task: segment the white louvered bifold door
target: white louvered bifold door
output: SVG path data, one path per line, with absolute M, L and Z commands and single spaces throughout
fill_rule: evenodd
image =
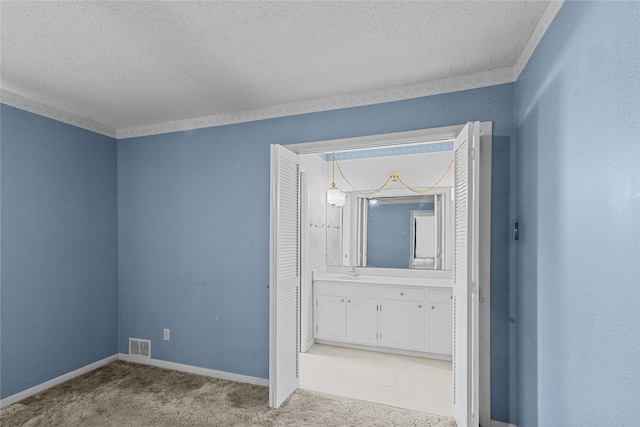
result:
M 271 212 L 270 269 L 270 333 L 269 406 L 277 409 L 299 386 L 299 324 L 298 305 L 300 285 L 300 234 L 299 230 L 300 202 L 299 184 L 300 180 L 298 156 L 280 145 L 271 145 Z
M 469 122 L 454 141 L 455 164 L 454 169 L 454 206 L 455 218 L 454 241 L 454 260 L 453 321 L 454 325 L 453 350 L 453 414 L 458 427 L 475 427 L 479 426 L 478 407 L 478 373 L 479 363 L 478 346 L 479 342 L 478 333 L 479 316 L 478 297 L 478 243 L 479 238 L 478 227 L 479 137 L 479 122 Z

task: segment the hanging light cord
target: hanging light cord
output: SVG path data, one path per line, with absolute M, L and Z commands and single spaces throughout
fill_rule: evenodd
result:
M 411 187 L 402 180 L 397 172 L 392 172 L 381 186 L 370 192 L 364 192 L 356 189 L 346 177 L 342 170 L 340 165 L 333 152 L 332 159 L 333 164 L 332 167 L 332 175 L 334 166 L 337 166 L 339 172 L 346 183 L 357 193 L 362 196 L 367 198 L 376 195 L 386 187 L 390 181 L 398 181 L 406 188 L 411 191 L 418 194 L 426 194 L 433 190 L 444 178 L 452 167 L 454 160 L 452 159 L 443 174 L 429 187 L 421 190 Z
M 332 180 L 331 187 L 329 188 L 333 189 L 336 188 L 335 181 L 335 163 L 336 165 L 335 153 L 333 153 L 332 156 Z

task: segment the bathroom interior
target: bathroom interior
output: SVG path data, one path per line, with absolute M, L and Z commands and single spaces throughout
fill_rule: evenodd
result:
M 433 143 L 301 155 L 301 211 L 302 267 L 300 321 L 301 325 L 300 388 L 307 389 L 447 416 L 451 416 L 452 386 L 451 382 L 453 251 L 452 169 L 453 145 L 450 140 Z M 339 192 L 335 200 L 326 190 L 335 185 Z

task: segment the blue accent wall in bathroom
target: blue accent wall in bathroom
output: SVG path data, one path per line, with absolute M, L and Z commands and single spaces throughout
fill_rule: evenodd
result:
M 115 354 L 117 350 L 117 194 L 116 143 L 114 139 L 2 104 L 0 108 L 1 161 L 1 242 L 0 329 L 1 351 L 0 355 L 1 377 L 0 396 L 4 398 Z
M 129 337 L 151 339 L 153 358 L 268 379 L 269 266 L 269 146 L 412 130 L 461 124 L 476 120 L 493 122 L 491 348 L 493 369 L 491 375 L 492 419 L 513 422 L 514 371 L 515 338 L 510 316 L 513 284 L 510 262 L 512 243 L 510 233 L 513 216 L 511 204 L 512 148 L 515 131 L 514 121 L 515 83 L 401 101 L 202 129 L 118 140 L 119 350 L 127 354 Z M 171 341 L 162 341 L 163 328 L 171 328 Z
M 393 204 L 369 204 L 367 208 L 367 266 L 372 267 L 399 268 L 410 268 L 410 263 L 411 211 L 418 210 L 433 211 L 434 207 L 433 203 L 395 203 Z
M 516 258 L 517 389 L 518 427 L 545 426 L 637 426 L 640 421 L 640 257 L 640 25 L 640 2 L 576 2 L 565 2 L 516 83 L 517 155 L 517 217 L 520 227 L 520 239 L 517 243 Z

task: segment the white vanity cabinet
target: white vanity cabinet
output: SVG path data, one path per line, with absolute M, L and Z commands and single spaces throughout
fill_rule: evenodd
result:
M 320 282 L 315 284 L 315 301 L 316 311 L 315 315 L 316 327 L 316 338 L 342 342 L 346 341 L 361 344 L 376 344 L 377 322 L 377 313 L 376 309 L 377 303 L 377 286 L 354 286 Z
M 429 290 L 428 293 L 427 320 L 428 334 L 427 351 L 435 353 L 452 354 L 452 336 L 453 330 L 452 301 L 452 292 L 449 290 Z
M 346 309 L 346 341 L 352 343 L 373 345 L 377 345 L 377 298 L 348 297 Z
M 371 346 L 444 355 L 451 355 L 452 331 L 452 292 L 450 288 L 414 286 L 392 286 L 367 283 L 361 277 L 361 284 L 343 283 L 319 280 L 314 281 L 315 321 L 315 339 L 349 344 Z
M 394 287 L 380 287 L 380 294 L 379 318 L 380 322 L 380 339 L 379 344 L 386 347 L 420 351 L 424 351 L 425 337 L 424 289 L 410 289 Z
M 344 342 L 346 337 L 345 331 L 345 296 L 340 296 L 317 295 L 316 300 L 316 338 Z

